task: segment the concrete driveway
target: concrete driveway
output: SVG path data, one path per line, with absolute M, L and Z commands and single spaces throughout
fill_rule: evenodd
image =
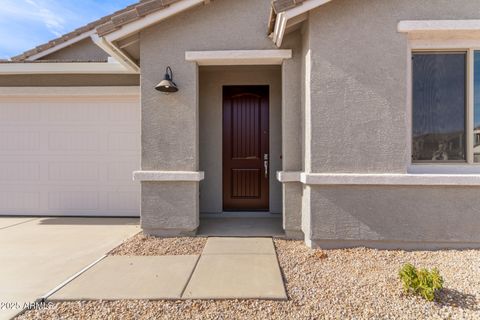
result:
M 16 315 L 22 309 L 12 308 L 11 304 L 21 306 L 25 303 L 33 302 L 102 256 L 127 238 L 140 231 L 139 226 L 139 219 L 127 218 L 20 218 L 0 217 L 0 319 L 8 319 Z

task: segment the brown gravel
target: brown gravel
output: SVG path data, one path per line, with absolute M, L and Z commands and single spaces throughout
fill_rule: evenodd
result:
M 301 242 L 295 241 L 275 240 L 279 261 L 286 279 L 289 301 L 266 301 L 252 300 L 230 301 L 143 301 L 82 302 L 59 303 L 48 309 L 27 312 L 18 319 L 195 319 L 446 319 L 480 319 L 480 251 L 448 251 L 426 252 L 382 251 L 366 249 L 335 250 L 323 251 L 309 249 Z M 437 302 L 429 302 L 413 296 L 404 296 L 397 274 L 399 268 L 405 262 L 411 262 L 420 267 L 438 267 L 445 280 L 445 289 L 437 296 Z
M 108 255 L 121 256 L 129 255 L 140 256 L 171 255 L 200 255 L 206 243 L 207 238 L 199 237 L 166 238 L 161 238 L 144 235 L 142 232 L 128 239 L 118 247 L 112 250 Z

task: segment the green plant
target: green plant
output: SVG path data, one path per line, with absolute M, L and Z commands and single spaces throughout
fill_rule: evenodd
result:
M 444 281 L 437 268 L 433 268 L 432 270 L 423 269 L 419 269 L 415 268 L 412 264 L 407 263 L 401 268 L 399 272 L 399 276 L 402 282 L 405 293 L 412 293 L 421 295 L 424 298 L 429 301 L 433 301 L 435 297 L 435 292 L 443 288 L 443 283 Z

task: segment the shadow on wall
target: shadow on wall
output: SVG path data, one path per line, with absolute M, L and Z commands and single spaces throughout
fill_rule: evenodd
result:
M 139 218 L 109 217 L 50 217 L 48 218 L 44 218 L 39 221 L 39 225 L 139 225 Z
M 479 188 L 448 187 L 356 186 L 340 186 L 336 187 L 315 187 L 312 195 L 314 220 L 319 222 L 312 226 L 316 238 L 323 239 L 421 241 L 470 242 L 474 243 L 480 241 L 478 211 L 471 205 L 477 202 Z

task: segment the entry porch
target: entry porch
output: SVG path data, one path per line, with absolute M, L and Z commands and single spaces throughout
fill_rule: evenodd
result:
M 302 166 L 301 103 L 297 99 L 300 79 L 287 78 L 284 74 L 298 74 L 288 70 L 299 66 L 299 61 L 292 59 L 291 50 L 245 50 L 214 52 L 187 52 L 185 64 L 171 66 L 180 91 L 173 93 L 157 93 L 158 108 L 145 107 L 142 102 L 142 170 L 134 172 L 134 178 L 142 183 L 141 226 L 147 234 L 159 236 L 187 236 L 196 234 L 203 221 L 209 221 L 208 229 L 212 232 L 212 226 L 228 229 L 235 228 L 231 223 L 237 221 L 245 224 L 271 221 L 275 226 L 280 220 L 288 238 L 303 238 L 300 224 L 302 187 L 298 182 L 280 182 L 277 178 L 277 171 L 300 171 Z M 151 95 L 151 87 L 142 87 L 142 97 Z M 230 219 L 228 224 L 213 219 Z M 185 84 L 182 80 L 191 77 L 193 81 Z M 222 235 L 222 230 L 216 230 L 215 235 Z M 228 232 L 224 235 L 236 235 Z

